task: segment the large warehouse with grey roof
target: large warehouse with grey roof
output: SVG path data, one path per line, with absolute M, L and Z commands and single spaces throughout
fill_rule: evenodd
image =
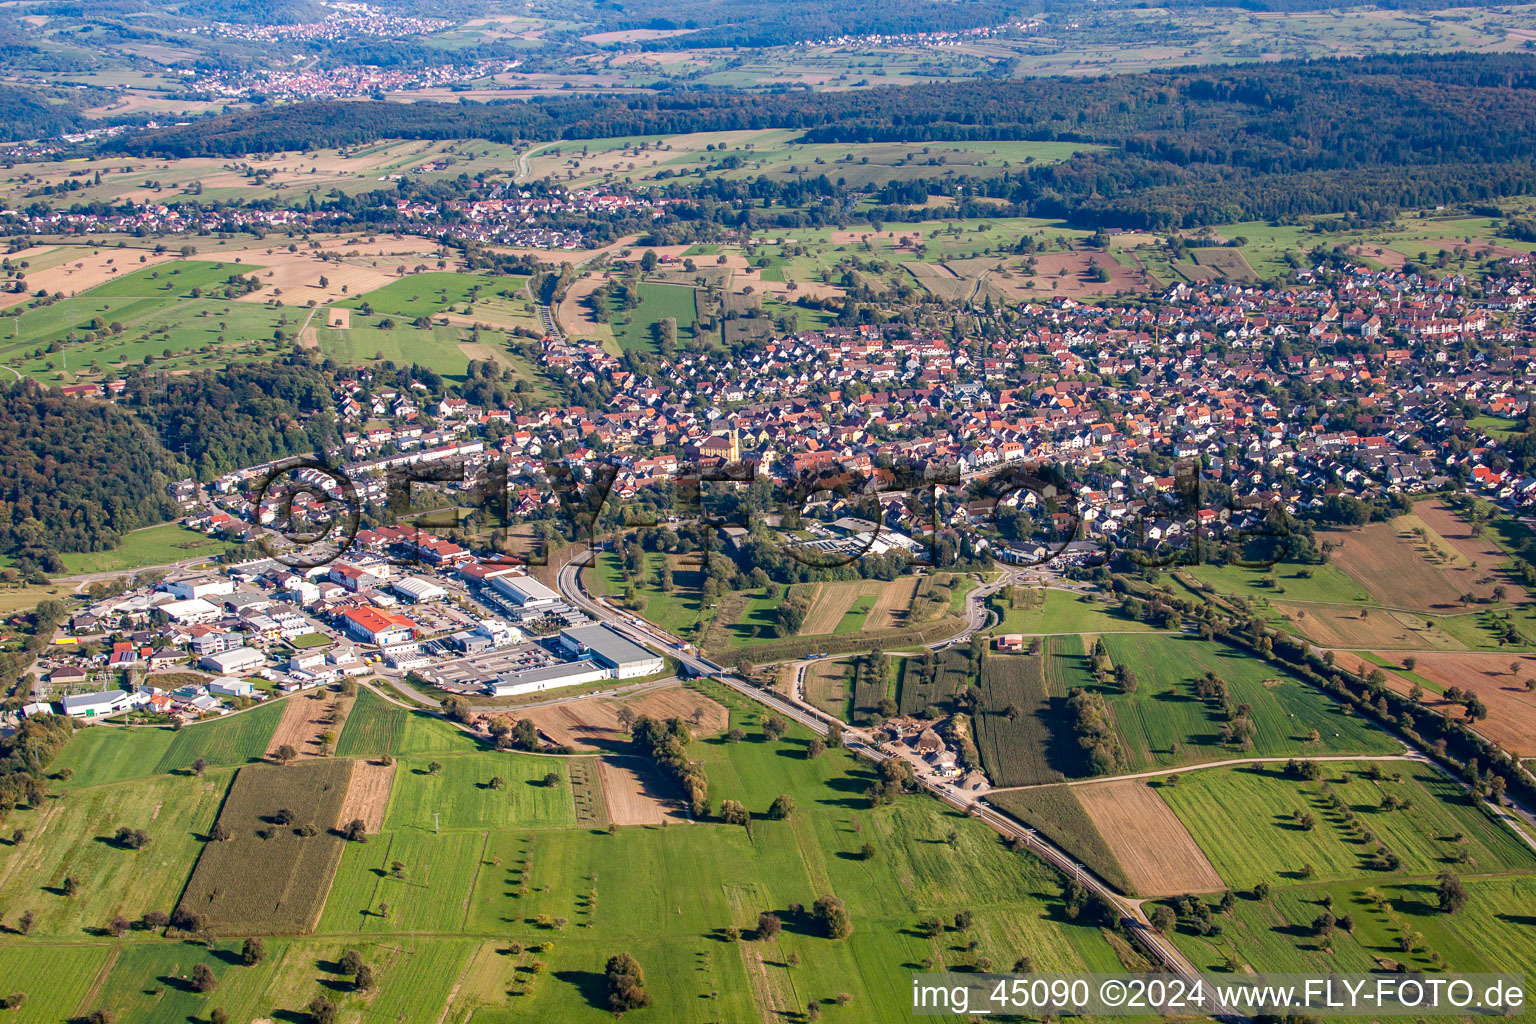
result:
M 609 668 L 615 678 L 623 679 L 644 676 L 662 671 L 665 665 L 663 658 L 626 639 L 603 624 L 591 624 L 563 629 L 560 634 L 561 645 L 574 656 L 589 656 L 595 661 Z

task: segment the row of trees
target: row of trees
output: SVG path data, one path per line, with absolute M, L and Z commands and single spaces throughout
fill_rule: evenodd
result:
M 662 769 L 687 795 L 694 818 L 708 816 L 710 806 L 707 777 L 701 767 L 688 758 L 685 749 L 691 738 L 687 723 L 681 718 L 674 717 L 664 723 L 647 715 L 641 715 L 634 721 L 631 732 L 633 740 L 642 752 L 653 759 Z

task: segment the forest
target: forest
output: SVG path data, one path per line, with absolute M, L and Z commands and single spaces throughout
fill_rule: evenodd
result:
M 782 46 L 849 35 L 885 35 L 925 32 L 950 32 L 1001 25 L 1037 17 L 1070 18 L 1073 14 L 1102 15 L 1130 2 L 1105 3 L 1088 0 L 1056 0 L 1044 4 L 1013 0 L 893 0 L 875 6 L 858 0 L 670 0 L 633 0 L 623 3 L 595 3 L 575 8 L 581 18 L 608 32 L 640 29 L 671 30 L 679 33 L 623 44 L 649 51 L 688 50 L 705 48 Z M 1174 8 L 1237 8 L 1256 11 L 1309 11 L 1337 9 L 1352 5 L 1334 0 L 1176 0 L 1163 6 Z M 1389 0 L 1376 6 L 1406 10 L 1436 10 L 1471 4 L 1452 0 Z
M 300 359 L 278 364 L 236 366 L 217 374 L 205 373 L 168 378 L 140 377 L 129 385 L 125 404 L 152 429 L 168 451 L 180 453 L 184 448 L 200 479 L 206 480 L 239 467 L 258 464 L 300 452 L 312 452 L 338 441 L 330 411 L 329 378 Z
M 350 145 L 386 137 L 430 139 L 475 138 L 509 142 L 772 128 L 803 129 L 802 141 L 816 143 L 1027 139 L 1084 142 L 1110 147 L 1047 166 L 1026 166 L 983 182 L 951 176 L 922 184 L 928 190 L 1017 204 L 1021 213 L 1064 217 L 1079 225 L 1161 228 L 1355 210 L 1370 219 L 1409 206 L 1486 199 L 1536 190 L 1536 139 L 1524 127 L 1536 122 L 1536 59 L 1518 55 L 1399 56 L 1150 73 L 1136 76 L 957 83 L 844 92 L 755 95 L 694 90 L 641 98 L 563 97 L 504 104 L 412 104 L 322 102 L 245 112 L 108 141 L 105 151 L 166 157 L 221 156 Z
M 151 432 L 116 406 L 65 398 L 29 380 L 0 386 L 0 551 L 22 567 L 56 571 L 63 569 L 55 552 L 103 550 L 115 547 L 122 533 L 168 519 L 176 509 L 166 493 L 165 454 Z

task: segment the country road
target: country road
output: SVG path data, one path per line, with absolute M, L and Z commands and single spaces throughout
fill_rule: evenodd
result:
M 98 582 L 126 576 L 133 576 L 143 572 L 166 571 L 189 568 L 213 561 L 208 555 L 173 562 L 101 572 L 51 577 L 50 582 L 54 584 L 74 584 L 74 593 L 80 593 L 93 582 Z
M 590 553 L 562 566 L 557 576 L 557 590 L 572 604 L 631 640 L 654 649 L 659 648 L 699 674 L 709 676 L 745 696 L 809 728 L 818 735 L 826 736 L 834 722 L 843 727 L 844 741 L 850 751 L 878 764 L 895 756 L 878 748 L 868 732 L 842 723 L 799 701 L 750 684 L 735 674 L 681 648 L 675 639 L 633 615 L 624 614 L 589 596 L 580 584 L 580 570 L 591 557 Z M 1005 837 L 1023 842 L 1031 851 L 1113 905 L 1147 951 L 1175 974 L 1192 981 L 1199 973 L 1176 947 L 1151 927 L 1138 901 L 1127 899 L 1060 848 L 981 802 L 975 795 L 955 791 L 924 778 L 917 779 L 921 790 L 966 814 L 982 820 Z M 1236 1018 L 1242 1016 L 1223 1006 L 1214 1007 L 1211 1016 Z M 956 636 L 968 636 L 979 627 L 969 614 L 967 628 Z M 1003 585 L 1003 581 L 994 581 L 993 588 Z
M 674 684 L 678 681 L 674 675 L 623 686 L 520 704 L 470 704 L 470 710 L 477 713 L 514 714 L 531 709 L 548 707 L 587 699 L 629 697 Z M 422 693 L 403 678 L 382 672 L 379 675 L 408 697 L 430 707 L 437 707 L 439 699 Z
M 1294 761 L 1335 762 L 1368 762 L 1411 761 L 1421 763 L 1432 763 L 1428 756 L 1410 749 L 1401 754 L 1381 755 L 1347 755 L 1256 757 L 1204 762 L 1196 764 L 1110 776 L 1097 776 L 1067 781 L 995 788 L 990 792 L 1008 792 L 1039 789 L 1062 785 L 1077 786 L 1155 778 L 1213 768 L 1228 767 L 1247 764 L 1282 763 Z

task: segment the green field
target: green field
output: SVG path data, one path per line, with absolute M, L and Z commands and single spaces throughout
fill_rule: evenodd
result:
M 0 976 L 7 979 L 6 994 L 19 991 L 26 994 L 25 1019 L 32 1021 L 65 1021 L 84 1011 L 82 1004 L 99 974 L 105 969 L 115 950 L 104 941 L 87 945 L 52 945 L 12 943 L 0 945 Z
M 204 261 L 179 260 L 140 270 L 103 283 L 89 292 L 90 296 L 113 297 L 159 297 L 192 298 L 194 289 L 201 291 L 225 283 L 231 275 L 248 275 L 263 268 L 255 265 Z
M 696 338 L 697 313 L 694 288 L 688 286 L 641 281 L 639 285 L 640 305 L 634 311 L 625 312 L 614 306 L 611 322 L 615 339 L 622 350 L 653 354 L 660 349 L 652 328 L 662 320 L 672 318 L 676 320 L 678 343 L 691 342 Z
M 1114 665 L 1129 665 L 1139 679 L 1136 693 L 1121 694 L 1110 683 L 1105 697 L 1119 727 L 1128 771 L 1243 756 L 1305 755 L 1327 753 L 1396 753 L 1402 745 L 1362 719 L 1348 714 L 1328 697 L 1299 680 L 1258 660 L 1237 656 L 1221 646 L 1190 635 L 1106 635 L 1101 638 Z M 1251 745 L 1223 742 L 1222 731 L 1229 715 L 1220 703 L 1200 699 L 1195 692 L 1196 681 L 1210 671 L 1227 684 L 1230 707 L 1250 706 Z M 1315 744 L 1309 737 L 1314 729 L 1319 735 Z
M 998 633 L 1051 634 L 1062 633 L 1105 633 L 1118 631 L 1151 632 L 1154 627 L 1123 616 L 1112 606 L 1088 597 L 1056 589 L 1047 589 L 1042 602 L 1019 607 L 1009 607 L 1001 596 L 993 596 L 987 604 L 996 611 L 1001 621 L 990 631 Z
M 1313 865 L 1310 880 L 1324 882 L 1359 878 L 1378 885 L 1403 875 L 1430 876 L 1447 869 L 1469 874 L 1536 870 L 1536 856 L 1508 829 L 1471 802 L 1462 788 L 1432 767 L 1414 762 L 1380 762 L 1384 778 L 1378 782 L 1362 775 L 1368 765 L 1349 762 L 1319 762 L 1331 790 L 1359 818 L 1360 828 L 1350 826 L 1341 811 L 1330 804 L 1320 783 L 1288 778 L 1278 764 L 1209 769 L 1186 774 L 1174 785 L 1163 784 L 1158 791 L 1186 825 L 1224 881 L 1235 888 L 1248 888 L 1260 881 L 1280 886 L 1302 880 L 1303 864 Z M 1401 858 L 1400 873 L 1373 868 L 1376 845 L 1362 837 L 1362 827 Z M 1386 809 L 1381 806 L 1387 794 L 1411 802 L 1408 808 Z M 1314 816 L 1314 827 L 1307 831 L 1292 816 L 1297 810 Z
M 155 768 L 156 774 L 188 770 L 199 757 L 213 765 L 240 765 L 260 759 L 268 752 L 268 744 L 283 714 L 284 704 L 274 699 L 261 706 L 223 718 L 188 725 L 176 733 L 173 741 Z
M 648 621 L 675 635 L 691 636 L 705 618 L 700 590 L 703 580 L 702 569 L 676 558 L 671 558 L 674 584 L 672 591 L 664 593 L 656 583 L 656 574 L 669 556 L 661 552 L 645 552 L 642 577 L 633 584 L 645 603 L 640 613 Z M 607 551 L 599 554 L 595 566 L 583 572 L 583 583 L 597 596 L 621 597 L 631 583 L 625 579 L 623 558 L 618 552 Z
M 439 834 L 408 829 L 372 836 L 366 844 L 348 844 L 318 928 L 319 933 L 422 931 L 444 933 L 463 932 L 487 842 L 485 831 L 449 831 Z M 392 872 L 396 861 L 403 865 L 398 876 Z M 381 902 L 390 909 L 380 912 Z
M 234 545 L 173 523 L 167 523 L 124 534 L 118 547 L 110 551 L 67 553 L 60 555 L 68 574 L 85 574 L 138 569 L 148 566 L 168 564 L 194 558 L 215 558 Z
M 826 1004 L 826 1019 L 887 1020 L 906 1012 L 914 967 L 1007 970 L 1021 954 L 1046 971 L 1119 971 L 1124 966 L 1103 931 L 1062 919 L 1056 876 L 1029 855 L 1012 853 L 988 827 L 927 797 L 905 796 L 876 808 L 865 795 L 875 770 L 843 750 L 807 757 L 808 733 L 796 727 L 775 743 L 762 734 L 765 711 L 724 689 L 705 684 L 748 738 L 695 740 L 687 752 L 708 774 L 712 804 L 738 799 L 754 816 L 751 830 L 714 821 L 653 827 L 576 828 L 568 782 L 549 789 L 535 783 L 551 768 L 565 775 L 563 759 L 485 751 L 409 753 L 399 761 L 384 831 L 343 847 L 330 885 L 319 846 L 331 839 L 251 836 L 274 806 L 334 808 L 335 794 L 300 796 L 306 779 L 335 776 L 341 759 L 249 769 L 242 794 L 225 801 L 238 835 L 229 844 L 203 844 L 231 774 L 223 769 L 110 785 L 82 786 L 12 820 L 43 821 L 20 847 L 0 847 L 1 899 L 11 921 L 22 907 L 37 908 L 33 937 L 0 936 L 0 965 L 55 943 L 96 979 L 49 994 L 50 1021 L 107 1007 L 132 1024 L 206 1018 L 215 1006 L 240 1019 L 292 1020 L 315 993 L 329 990 L 342 1006 L 342 1020 L 384 1024 L 435 1018 L 495 1022 L 608 1020 L 599 976 L 605 959 L 629 951 L 644 965 L 655 1018 L 692 1023 L 757 1020 L 764 1000 L 783 1007 L 849 994 L 848 1010 Z M 315 883 L 329 893 L 312 938 L 272 937 L 262 966 L 238 964 L 238 933 L 221 937 L 216 950 L 138 930 L 111 946 L 87 933 L 120 909 L 131 917 L 175 902 L 199 852 L 234 863 L 262 854 L 272 872 L 314 851 Z M 459 741 L 440 722 L 392 707 L 364 691 L 349 718 L 350 743 L 360 754 L 397 751 L 423 737 Z M 855 927 L 851 938 L 830 942 L 792 909 L 826 892 L 844 899 Z M 150 732 L 123 733 L 115 751 L 96 738 L 70 750 L 80 773 L 107 774 Z M 334 974 L 334 960 L 356 948 L 380 975 L 378 994 L 357 995 Z M 133 853 L 97 841 L 105 821 L 149 828 L 151 848 Z M 782 915 L 785 931 L 770 944 L 725 942 L 727 927 L 750 931 L 764 909 Z M 1520 852 L 1475 835 L 1479 871 L 1507 870 Z M 975 914 L 970 929 L 925 939 L 913 926 L 924 917 L 951 919 L 961 909 Z M 92 880 L 73 898 L 30 887 L 69 870 Z M 220 984 L 202 996 L 183 982 L 196 962 L 208 962 Z M 789 821 L 769 820 L 765 811 L 781 793 L 795 803 Z M 1019 812 L 1039 828 L 1050 815 L 1028 806 Z M 37 867 L 7 872 L 7 858 L 20 856 Z M 170 822 L 194 822 L 197 830 L 175 835 Z M 1113 863 L 1100 856 L 1095 867 L 1113 881 Z M 270 889 L 274 880 L 250 875 L 251 888 Z M 493 774 L 508 780 L 505 789 L 488 788 Z M 439 775 L 422 774 L 436 753 Z
M 78 730 L 54 763 L 55 771 L 67 770 L 71 773 L 70 784 L 74 786 L 90 786 L 152 775 L 178 735 L 168 728 L 128 728 L 98 725 Z
M 233 361 L 261 361 L 292 349 L 293 339 L 309 314 L 300 309 L 233 300 L 224 287 L 228 278 L 261 269 L 246 264 L 177 261 L 146 269 L 73 296 L 44 302 L 35 299 L 15 309 L 0 332 L 0 363 L 51 384 L 91 381 L 118 376 L 130 366 L 163 370 L 218 369 Z
M 1536 968 L 1536 918 L 1528 912 L 1536 898 L 1536 877 L 1480 878 L 1462 876 L 1469 901 L 1458 914 L 1442 914 L 1436 906 L 1435 879 L 1398 882 L 1388 879 L 1370 885 L 1345 883 L 1278 890 L 1264 902 L 1240 896 L 1229 915 L 1217 914 L 1221 935 L 1201 936 L 1182 926 L 1172 934 L 1175 942 L 1200 970 L 1223 971 L 1227 956 L 1257 971 L 1311 973 L 1338 972 L 1376 972 L 1400 963 L 1407 971 L 1493 971 L 1530 972 Z M 1312 924 L 1327 905 L 1336 917 L 1351 916 L 1354 932 L 1337 931 L 1330 945 L 1313 935 Z M 1413 953 L 1401 952 L 1400 940 L 1415 934 L 1421 939 Z
M 1376 605 L 1360 585 L 1335 566 L 1328 564 L 1303 566 L 1290 563 L 1278 563 L 1267 570 L 1247 569 L 1236 566 L 1204 563 L 1183 570 L 1222 593 L 1257 599 L 1271 599 L 1289 602 Z
M 267 745 L 283 713 L 283 704 L 278 700 L 268 704 L 222 718 L 193 723 L 178 730 L 155 727 L 96 726 L 79 729 L 54 764 L 56 769 L 69 768 L 72 786 L 87 786 L 188 770 L 201 757 L 210 766 L 237 766 L 260 758 L 268 752 Z
M 518 292 L 526 283 L 526 277 L 492 277 L 475 274 L 430 271 L 404 277 L 365 294 L 351 297 L 334 304 L 354 309 L 370 307 L 376 316 L 391 316 L 409 319 L 444 312 L 455 306 L 454 312 L 459 312 L 476 297 L 502 291 Z
M 380 1024 L 434 1019 L 476 946 L 475 942 L 440 938 L 429 942 L 401 943 L 368 939 L 291 940 L 266 939 L 266 960 L 258 967 L 246 967 L 239 962 L 240 940 L 220 941 L 210 950 L 197 943 L 169 942 L 130 946 L 110 958 L 110 971 L 87 1005 L 78 1003 L 77 1010 L 105 1009 L 114 1013 L 118 1024 L 161 1024 L 168 1021 L 207 1020 L 212 1008 L 224 1009 L 232 1021 L 296 1021 L 308 1018 L 303 1009 L 313 997 L 323 993 L 339 1006 L 341 1020 Z M 347 950 L 356 950 L 375 972 L 379 985 L 373 993 L 356 993 L 336 971 L 337 962 Z M 198 994 L 187 981 L 195 964 L 207 964 L 217 980 L 217 988 L 210 994 Z M 93 946 L 105 959 L 111 947 Z M 63 1020 L 59 1017 L 26 1017 L 30 1020 Z
M 117 784 L 68 789 L 67 795 L 45 801 L 39 809 L 15 811 L 7 820 L 5 829 L 24 828 L 29 836 L 21 845 L 0 845 L 0 904 L 11 922 L 28 910 L 35 915 L 33 935 L 82 940 L 105 926 L 117 913 L 135 921 L 148 910 L 170 911 L 176 903 L 229 786 L 232 771 L 211 769 L 203 777 L 179 776 L 136 780 Z M 111 840 L 119 826 L 145 830 L 151 838 L 148 846 L 140 850 L 121 849 Z M 62 889 L 66 877 L 74 877 L 81 887 L 73 897 Z M 53 784 L 56 794 L 69 784 Z
M 347 718 L 337 744 L 337 756 L 376 758 L 383 755 L 400 756 L 410 754 L 467 752 L 475 749 L 475 740 L 441 719 L 427 713 L 398 707 L 366 689 L 361 689 Z
M 392 361 L 399 365 L 423 365 L 444 376 L 461 380 L 465 377 L 470 357 L 460 346 L 469 339 L 467 329 L 454 326 L 432 326 L 421 330 L 400 322 L 389 328 L 379 326 L 381 319 L 354 318 L 352 327 L 344 329 L 321 328 L 316 332 L 321 352 L 343 364 L 359 366 L 375 362 Z
M 1073 792 L 1073 787 L 1062 784 L 994 792 L 987 797 L 988 803 L 1039 832 L 1121 892 L 1131 894 L 1135 892 L 1118 860 L 1109 847 L 1102 834 Z
M 399 760 L 385 824 L 386 830 L 433 830 L 435 813 L 443 830 L 560 826 L 576 824 L 568 775 L 562 758 L 488 752 L 484 753 L 447 755 L 440 759 L 441 769 L 435 776 L 427 771 L 432 759 L 419 755 Z M 546 787 L 541 782 L 547 772 L 556 772 L 561 778 L 557 785 Z M 507 783 L 501 791 L 490 788 L 491 778 L 500 777 Z

